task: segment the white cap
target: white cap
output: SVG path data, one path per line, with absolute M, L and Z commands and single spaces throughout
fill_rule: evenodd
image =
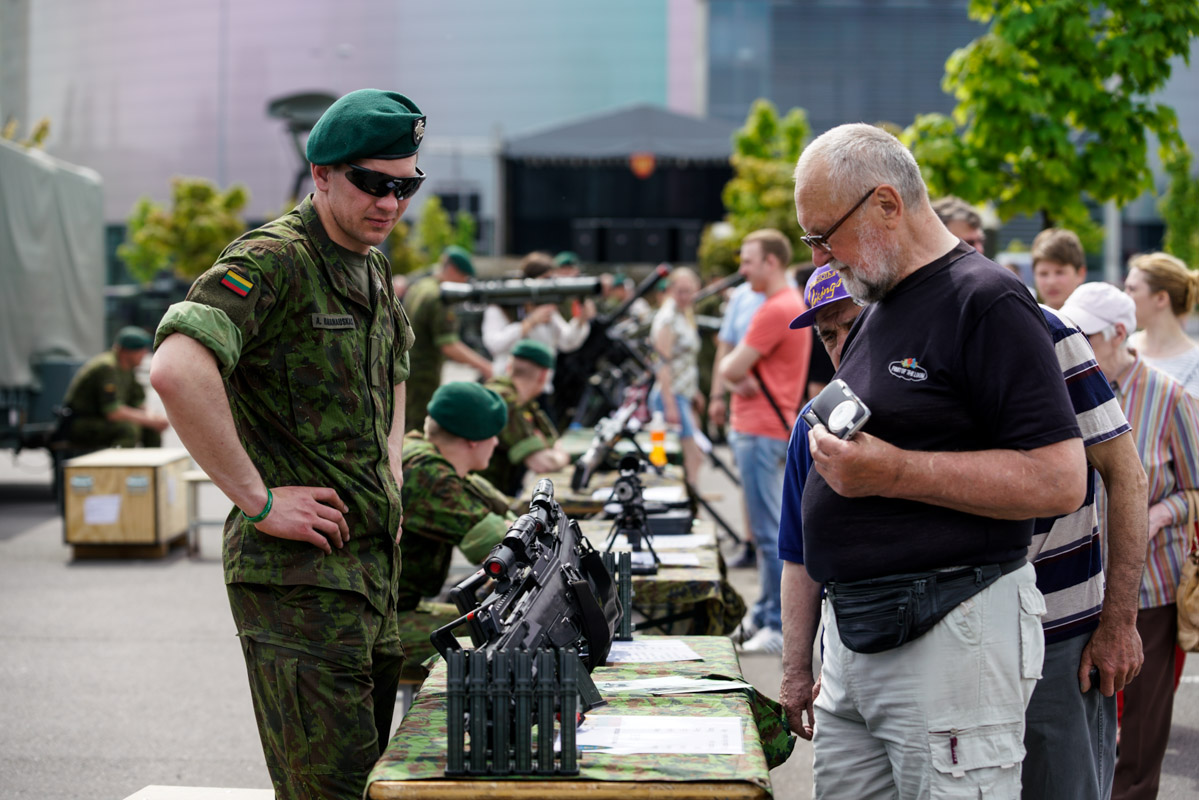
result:
M 1134 301 L 1123 291 L 1110 284 L 1099 282 L 1089 282 L 1081 285 L 1069 296 L 1061 308 L 1060 313 L 1075 323 L 1084 334 L 1089 335 L 1095 334 L 1117 323 L 1124 324 L 1126 336 L 1136 330 L 1136 309 Z

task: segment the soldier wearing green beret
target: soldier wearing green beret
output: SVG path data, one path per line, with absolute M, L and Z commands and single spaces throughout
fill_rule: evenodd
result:
M 409 660 L 405 667 L 405 676 L 421 680 L 428 675 L 421 663 L 435 652 L 428 634 L 460 616 L 453 605 L 435 602 L 446 581 L 455 546 L 470 562 L 478 565 L 503 538 L 514 516 L 508 510 L 509 498 L 476 473 L 489 463 L 500 432 L 508 420 L 508 409 L 501 396 L 477 383 L 453 382 L 437 388 L 429 404 L 423 432 L 411 431 L 405 436 L 403 497 L 406 514 L 401 546 L 404 564 L 399 586 L 398 602 L 400 634 Z
M 555 359 L 554 354 L 548 345 L 532 339 L 518 341 L 512 350 L 507 375 L 491 380 L 485 385 L 503 397 L 508 406 L 507 422 L 499 436 L 499 444 L 489 466 L 481 473 L 495 486 L 510 495 L 520 496 L 526 472 L 542 474 L 560 470 L 570 463 L 570 455 L 556 445 L 558 433 L 552 422 L 538 404 L 537 398 L 544 390 Z
M 152 339 L 143 328 L 128 326 L 119 331 L 111 349 L 95 356 L 83 365 L 75 375 L 64 398 L 65 427 L 60 433 L 71 451 L 91 451 L 108 447 L 161 446 L 161 433 L 169 427 L 168 418 L 144 408 L 146 395 L 134 372 L 149 351 Z
M 362 798 L 368 772 L 388 742 L 403 654 L 396 623 L 395 601 L 400 570 L 401 461 L 408 355 L 414 337 L 392 288 L 387 261 L 379 249 L 425 178 L 416 163 L 427 119 L 410 99 L 398 93 L 368 89 L 352 92 L 332 104 L 313 128 L 306 144 L 315 190 L 290 212 L 236 240 L 160 322 L 151 378 L 184 445 L 217 486 L 236 504 L 225 524 L 223 554 L 225 581 L 247 668 L 263 748 L 277 798 Z
M 431 397 L 440 384 L 442 368 L 447 358 L 472 367 L 482 373 L 484 381 L 492 376 L 492 363 L 460 340 L 458 320 L 453 307 L 441 301 L 440 286 L 442 282 L 466 283 L 476 275 L 470 254 L 458 245 L 446 248 L 432 274 L 415 282 L 406 292 L 404 300 L 415 333 L 415 344 L 411 354 L 411 374 L 408 382 L 406 415 L 408 430 L 420 430 Z

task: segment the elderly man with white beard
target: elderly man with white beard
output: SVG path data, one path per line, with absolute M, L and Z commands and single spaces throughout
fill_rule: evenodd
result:
M 1025 709 L 1041 670 L 1044 642 L 1039 619 L 1045 607 L 1026 556 L 1034 518 L 1067 513 L 1081 506 L 1087 491 L 1083 445 L 1044 319 L 1022 283 L 951 234 L 934 214 L 915 159 L 892 135 L 869 125 L 844 125 L 827 132 L 807 147 L 796 166 L 796 214 L 809 245 L 817 268 L 831 263 L 855 300 L 870 303 L 848 333 L 838 374 L 873 413 L 863 430 L 844 440 L 817 424 L 808 437 L 814 465 L 803 494 L 804 561 L 811 579 L 827 588 L 821 691 L 815 701 L 814 773 L 818 798 L 1019 797 Z

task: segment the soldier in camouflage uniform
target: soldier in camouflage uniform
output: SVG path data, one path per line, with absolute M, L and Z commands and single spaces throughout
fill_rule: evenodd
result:
M 496 446 L 496 436 L 508 421 L 508 409 L 500 395 L 476 383 L 454 382 L 442 386 L 433 394 L 424 423 L 424 433 L 409 431 L 404 440 L 403 496 L 406 513 L 401 548 L 405 565 L 399 581 L 398 602 L 400 636 L 409 660 L 405 667 L 405 677 L 421 680 L 428 675 L 421 663 L 436 652 L 429 640 L 431 631 L 460 616 L 452 605 L 427 601 L 440 595 L 448 575 L 454 546 L 472 563 L 480 564 L 495 545 L 501 541 L 514 517 L 508 510 L 510 499 L 473 471 L 488 463 Z
M 404 392 L 413 333 L 391 286 L 387 261 L 378 249 L 424 179 L 415 162 L 426 119 L 408 97 L 369 88 L 350 93 L 332 104 L 312 130 L 306 148 L 316 191 L 289 213 L 237 239 L 193 286 L 185 302 L 171 306 L 159 327 L 151 378 L 184 445 L 217 486 L 236 504 L 225 524 L 223 555 L 225 581 L 245 660 L 263 748 L 277 798 L 361 798 L 367 774 L 387 743 L 403 657 L 394 605 L 400 568 L 401 474 Z
M 415 345 L 411 355 L 411 373 L 408 381 L 406 417 L 408 430 L 420 430 L 432 395 L 440 384 L 442 368 L 447 358 L 472 367 L 481 372 L 485 381 L 492 376 L 491 362 L 468 347 L 460 338 L 458 320 L 453 307 L 442 302 L 440 295 L 440 282 L 465 283 L 475 276 L 475 269 L 469 254 L 458 246 L 449 246 L 443 253 L 439 264 L 432 274 L 419 280 L 406 290 L 404 301 L 415 333 Z
M 111 349 L 92 358 L 79 369 L 68 388 L 63 404 L 69 411 L 63 433 L 69 449 L 76 451 L 89 451 L 108 447 L 161 446 L 161 432 L 170 426 L 165 416 L 144 409 L 146 395 L 134 372 L 149 350 L 151 338 L 145 330 L 132 326 L 121 329 Z
M 555 445 L 559 435 L 552 422 L 538 404 L 537 399 L 544 389 L 554 362 L 554 354 L 547 344 L 531 339 L 523 339 L 514 346 L 508 365 L 508 375 L 492 379 L 486 385 L 500 395 L 508 405 L 508 422 L 499 436 L 499 444 L 489 466 L 481 473 L 490 483 L 509 495 L 520 496 L 525 474 L 529 471 L 542 474 L 559 470 L 570 464 L 570 455 Z

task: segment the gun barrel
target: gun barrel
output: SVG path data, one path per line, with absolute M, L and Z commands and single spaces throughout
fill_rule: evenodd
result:
M 716 293 L 723 292 L 724 290 L 738 286 L 746 280 L 745 276 L 736 271 L 720 281 L 705 288 L 696 294 L 693 303 L 697 303 Z
M 442 300 L 447 303 L 461 303 L 468 302 L 506 306 L 521 306 L 527 304 L 556 304 L 575 298 L 584 298 L 598 295 L 601 291 L 601 283 L 598 277 L 581 276 L 549 279 L 520 279 L 481 281 L 466 283 L 442 282 L 440 286 Z

